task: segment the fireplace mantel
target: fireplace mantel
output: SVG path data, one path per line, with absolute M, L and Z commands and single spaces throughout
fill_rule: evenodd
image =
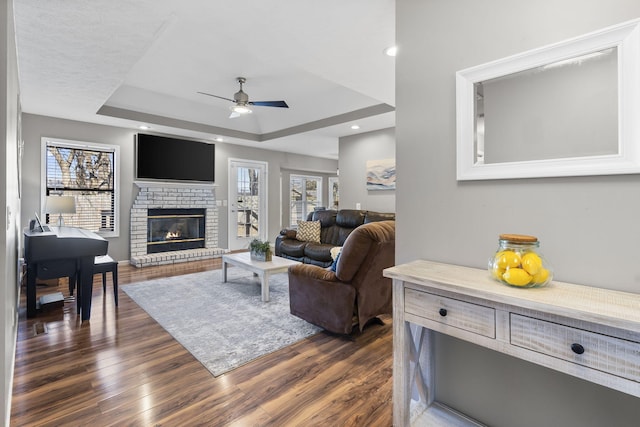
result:
M 139 188 L 159 188 L 157 187 L 166 188 L 210 188 L 212 189 L 220 185 L 213 183 L 187 182 L 175 182 L 153 181 L 147 181 L 137 180 L 133 183 Z

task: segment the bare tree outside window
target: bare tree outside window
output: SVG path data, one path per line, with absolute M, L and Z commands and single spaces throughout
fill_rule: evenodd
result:
M 47 141 L 46 148 L 46 196 L 54 195 L 73 196 L 76 204 L 76 214 L 62 214 L 66 225 L 83 228 L 96 232 L 111 233 L 115 232 L 115 202 L 115 150 L 107 148 L 103 150 L 96 147 L 80 147 L 70 143 L 64 144 L 53 141 Z M 48 214 L 46 222 L 51 222 Z

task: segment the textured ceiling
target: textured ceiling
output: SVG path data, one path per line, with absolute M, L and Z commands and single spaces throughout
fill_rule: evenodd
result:
M 250 0 L 240 1 L 204 0 L 138 0 L 134 1 L 112 0 L 20 0 L 15 2 L 18 59 L 23 112 L 133 128 L 143 123 L 149 124 L 154 132 L 206 139 L 221 137 L 228 142 L 336 159 L 338 137 L 395 126 L 394 59 L 383 55 L 383 50 L 394 43 L 395 0 Z M 244 90 L 252 101 L 286 100 L 290 109 L 255 107 L 253 114 L 229 119 L 231 102 L 198 94 L 199 90 L 232 99 L 238 88 L 235 77 L 247 77 Z M 357 122 L 362 128 L 358 131 L 350 130 L 350 124 Z

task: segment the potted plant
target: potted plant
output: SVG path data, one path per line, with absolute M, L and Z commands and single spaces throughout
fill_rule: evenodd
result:
M 250 251 L 250 255 L 252 260 L 261 261 L 272 261 L 272 253 L 269 241 L 262 241 L 259 239 L 253 239 L 250 243 L 249 247 Z

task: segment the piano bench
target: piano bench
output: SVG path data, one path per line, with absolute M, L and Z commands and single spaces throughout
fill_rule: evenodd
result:
M 93 272 L 95 274 L 101 273 L 102 277 L 103 291 L 106 296 L 106 274 L 111 271 L 112 274 L 112 279 L 114 287 L 114 297 L 115 305 L 118 306 L 118 277 L 117 269 L 118 263 L 114 260 L 108 255 L 102 256 L 96 256 L 95 258 Z
M 106 295 L 106 282 L 107 278 L 106 273 L 111 272 L 112 274 L 112 279 L 114 287 L 114 301 L 116 306 L 118 306 L 118 274 L 117 270 L 118 262 L 114 260 L 108 254 L 103 256 L 96 256 L 94 260 L 93 274 L 102 274 L 103 293 Z M 72 295 L 77 284 L 77 277 L 75 276 L 69 278 L 69 287 L 70 295 Z M 78 310 L 80 310 L 80 299 L 77 299 Z

